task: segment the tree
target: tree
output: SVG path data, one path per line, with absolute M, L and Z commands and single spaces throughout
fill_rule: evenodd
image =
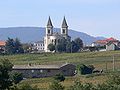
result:
M 81 65 L 77 65 L 77 69 L 78 73 L 81 73 L 83 75 L 87 74 L 91 74 L 95 68 L 94 67 L 93 65 L 89 65 L 87 66 L 83 64 Z
M 50 51 L 54 51 L 55 49 L 55 45 L 51 44 L 50 45 L 49 43 L 48 48 Z
M 64 90 L 64 86 L 63 86 L 57 81 L 53 81 L 51 85 L 49 87 L 50 90 Z
M 9 37 L 6 43 L 5 49 L 7 54 L 14 54 L 23 53 L 24 51 L 22 47 L 22 45 L 19 39 L 16 38 L 15 40 L 10 38 Z
M 58 43 L 56 45 L 56 50 L 59 52 L 66 52 L 66 48 L 67 40 L 65 38 L 61 38 L 63 39 L 60 39 Z
M 12 80 L 14 84 L 18 84 L 22 79 L 23 81 L 23 77 L 22 73 L 14 72 L 12 72 L 11 77 Z
M 75 42 L 76 41 L 72 41 L 71 43 L 72 49 L 73 54 L 74 53 L 79 51 L 79 47 L 78 46 Z
M 54 79 L 58 81 L 60 81 L 60 82 L 65 80 L 65 76 L 62 74 L 56 74 L 58 75 L 54 76 Z
M 8 59 L 3 59 L 5 60 L 1 60 L 0 63 L 0 90 L 3 90 L 8 89 L 9 90 L 10 86 L 12 86 L 12 82 L 10 78 L 10 74 L 9 76 L 10 71 L 12 71 L 13 63 L 12 65 Z
M 67 42 L 66 47 L 66 52 L 68 53 L 72 52 L 72 49 L 71 42 Z
M 19 39 L 17 37 L 14 41 L 15 46 L 14 44 L 15 49 L 15 53 L 18 53 L 16 54 L 20 53 L 24 53 L 24 51 L 21 43 Z
M 76 44 L 78 48 L 78 50 L 81 50 L 83 47 L 83 42 L 80 38 L 76 38 L 74 41 Z

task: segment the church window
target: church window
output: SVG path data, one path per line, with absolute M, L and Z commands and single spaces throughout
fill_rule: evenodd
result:
M 65 33 L 65 29 L 64 28 L 62 33 Z
M 50 30 L 48 28 L 48 34 L 50 34 Z

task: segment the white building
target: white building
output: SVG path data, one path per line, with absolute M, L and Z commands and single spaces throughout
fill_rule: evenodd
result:
M 63 38 L 64 38 L 69 41 L 71 40 L 71 38 L 68 34 L 68 27 L 65 17 L 64 17 L 61 28 L 61 33 L 55 32 L 53 32 L 53 27 L 52 22 L 50 18 L 51 17 L 49 17 L 46 29 L 46 34 L 44 38 L 44 51 L 46 52 L 50 52 L 49 48 L 48 50 L 48 45 L 51 44 L 51 43 L 57 45 L 55 44 L 60 42 L 59 41 Z
M 40 51 L 38 52 L 43 52 L 44 50 L 44 42 L 42 41 L 37 41 L 39 42 L 34 42 L 33 45 L 33 50 Z

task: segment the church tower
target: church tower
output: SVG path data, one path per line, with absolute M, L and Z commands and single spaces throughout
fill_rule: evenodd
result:
M 47 23 L 46 32 L 46 36 L 49 36 L 53 34 L 53 27 L 52 22 L 50 17 L 50 15 Z
M 68 35 L 68 27 L 65 17 L 65 15 L 62 23 L 61 32 L 62 35 Z

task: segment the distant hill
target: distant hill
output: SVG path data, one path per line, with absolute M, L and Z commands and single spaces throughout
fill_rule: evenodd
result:
M 0 28 L 0 40 L 7 40 L 8 37 L 12 38 L 16 38 L 16 37 L 20 39 L 22 43 L 23 42 L 26 43 L 26 42 L 30 43 L 28 42 L 33 42 L 43 40 L 43 38 L 45 34 L 45 28 L 41 27 L 10 27 L 8 28 Z M 73 39 L 77 38 L 78 37 L 79 37 L 83 40 L 85 44 L 90 44 L 94 41 L 102 39 L 106 39 L 103 37 L 94 37 L 82 32 L 80 32 L 73 30 L 69 30 L 69 34 L 72 38 Z M 59 28 L 55 28 L 54 31 L 60 32 L 60 29 Z

